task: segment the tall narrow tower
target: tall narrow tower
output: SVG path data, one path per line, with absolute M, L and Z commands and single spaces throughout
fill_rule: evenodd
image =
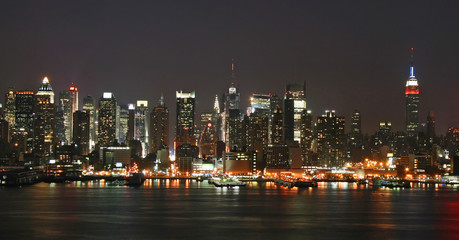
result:
M 411 48 L 411 52 L 410 71 L 409 77 L 406 83 L 405 94 L 406 106 L 405 104 L 406 110 L 406 130 L 408 137 L 415 137 L 417 133 L 418 129 L 419 121 L 419 89 L 418 82 L 415 76 L 414 71 L 414 50 L 415 49 Z

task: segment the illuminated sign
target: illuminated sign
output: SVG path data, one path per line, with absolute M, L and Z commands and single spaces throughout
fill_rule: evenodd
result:
M 112 98 L 113 94 L 110 92 L 104 92 L 103 95 L 104 100 L 105 99 L 109 99 Z

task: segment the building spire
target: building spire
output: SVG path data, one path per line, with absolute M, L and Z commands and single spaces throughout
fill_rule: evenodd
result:
M 159 106 L 161 107 L 164 107 L 165 105 L 163 94 L 162 92 L 161 95 L 159 102 Z
M 411 50 L 410 66 L 410 73 L 409 77 L 412 78 L 416 77 L 415 76 L 414 71 L 414 48 L 409 49 Z
M 233 57 L 232 60 L 232 81 L 235 81 L 236 76 L 235 73 L 235 62 L 234 64 L 235 59 Z

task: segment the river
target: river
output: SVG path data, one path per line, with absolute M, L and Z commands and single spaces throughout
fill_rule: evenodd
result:
M 188 180 L 153 180 L 149 179 L 140 187 L 114 186 L 102 181 L 55 183 L 41 183 L 29 186 L 0 189 L 0 239 L 283 239 L 459 239 L 459 188 L 439 185 L 416 185 L 409 189 L 377 189 L 352 183 L 320 183 L 317 188 L 303 189 L 279 187 L 272 183 L 252 183 L 240 188 L 217 188 L 207 183 Z

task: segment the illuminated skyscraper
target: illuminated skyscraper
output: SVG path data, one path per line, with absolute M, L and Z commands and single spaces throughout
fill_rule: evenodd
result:
M 236 78 L 235 69 L 234 59 L 232 59 L 232 77 L 230 85 L 227 92 L 224 95 L 224 113 L 222 118 L 222 122 L 224 129 L 224 137 L 223 141 L 227 142 L 226 143 L 231 149 L 230 142 L 234 142 L 228 138 L 234 138 L 234 136 L 229 136 L 231 131 L 235 130 L 230 128 L 232 124 L 233 126 L 235 122 L 240 119 L 241 115 L 240 114 L 240 95 L 239 88 L 236 82 Z
M 129 112 L 127 104 L 122 106 L 120 106 L 119 115 L 119 120 L 118 137 L 118 141 L 121 143 L 128 143 L 127 140 L 128 128 L 129 116 Z
M 73 126 L 73 112 L 78 111 L 78 89 L 72 85 L 68 90 L 61 91 L 59 94 L 59 98 L 58 115 L 57 117 L 59 122 L 63 122 L 62 124 L 58 123 L 57 127 L 59 128 L 57 130 L 59 137 L 63 132 L 64 138 L 58 140 L 65 142 L 65 144 L 69 144 L 72 142 Z
M 150 152 L 155 153 L 159 150 L 164 148 L 167 149 L 169 148 L 169 113 L 168 109 L 165 105 L 162 95 L 158 104 L 152 111 L 150 115 L 150 131 L 149 138 Z
M 16 91 L 15 96 L 16 94 L 15 101 L 15 132 L 21 133 L 16 135 L 21 135 L 21 139 L 25 139 L 26 144 L 24 148 L 26 152 L 31 152 L 33 147 L 33 135 L 34 115 L 35 95 L 34 91 Z
M 271 117 L 271 122 L 270 124 L 271 130 L 270 134 L 271 134 L 270 140 L 271 138 L 271 144 L 282 144 L 283 142 L 283 111 L 280 107 L 276 107 L 275 109 L 274 107 Z
M 135 114 L 135 137 L 134 135 L 135 140 L 139 140 L 140 141 L 142 145 L 142 149 L 144 150 L 144 157 L 147 149 L 148 151 L 148 121 L 147 116 L 149 116 L 148 113 L 148 101 L 144 100 L 138 100 L 136 105 Z
M 89 114 L 90 121 L 89 125 L 91 148 L 92 150 L 92 146 L 96 141 L 97 143 L 96 128 L 96 113 L 95 102 L 94 98 L 88 95 L 83 100 L 83 111 L 88 112 Z
M 240 95 L 239 88 L 236 83 L 235 65 L 234 60 L 233 58 L 232 67 L 232 80 L 230 85 L 226 94 L 225 103 L 225 111 L 227 111 L 233 109 L 240 109 Z
M 195 145 L 197 140 L 194 137 L 195 113 L 195 92 L 185 93 L 187 92 L 177 91 L 176 94 L 176 104 L 177 102 L 176 111 L 176 135 L 177 147 L 183 144 L 188 144 Z
M 312 154 L 313 131 L 313 119 L 310 110 L 305 110 L 302 112 L 301 119 L 301 131 L 300 150 L 301 148 L 303 166 L 307 167 L 316 166 L 318 165 L 317 160 Z
M 414 50 L 415 49 L 411 48 L 411 55 L 410 72 L 409 77 L 406 83 L 405 94 L 406 106 L 405 104 L 406 110 L 406 128 L 407 136 L 411 138 L 416 137 L 418 129 L 419 123 L 419 89 L 418 82 L 415 76 L 414 69 Z
M 271 103 L 270 105 L 271 96 L 266 94 L 253 94 L 250 99 L 251 107 L 251 113 L 255 113 L 256 111 L 266 113 L 264 114 L 269 114 L 271 110 Z
M 9 130 L 9 134 L 8 136 L 11 141 L 11 134 L 13 133 L 15 126 L 15 99 L 16 97 L 15 90 L 11 87 L 5 95 L 4 117 L 4 118 L 8 123 Z
M 334 111 L 329 111 L 327 110 L 323 116 L 317 118 L 317 131 L 318 151 L 319 163 L 324 166 L 333 167 L 340 167 L 344 165 L 344 161 L 346 156 L 345 142 L 346 138 L 345 135 L 345 121 L 344 117 L 336 116 Z
M 128 122 L 127 138 L 127 142 L 129 143 L 134 140 L 135 132 L 135 104 L 128 104 Z
M 34 144 L 33 151 L 38 154 L 44 155 L 48 155 L 53 152 L 53 148 L 55 144 L 55 114 L 54 93 L 50 83 L 47 77 L 45 77 L 42 82 L 42 84 L 35 95 L 34 125 Z
M 294 141 L 300 142 L 301 134 L 301 117 L 302 113 L 306 108 L 305 84 L 287 84 L 284 99 L 284 138 L 286 143 Z
M 116 100 L 113 94 L 109 92 L 104 92 L 102 96 L 99 101 L 99 118 L 98 125 L 99 131 L 98 142 L 101 147 L 106 147 L 110 146 L 115 142 L 116 138 L 116 109 L 117 105 Z

